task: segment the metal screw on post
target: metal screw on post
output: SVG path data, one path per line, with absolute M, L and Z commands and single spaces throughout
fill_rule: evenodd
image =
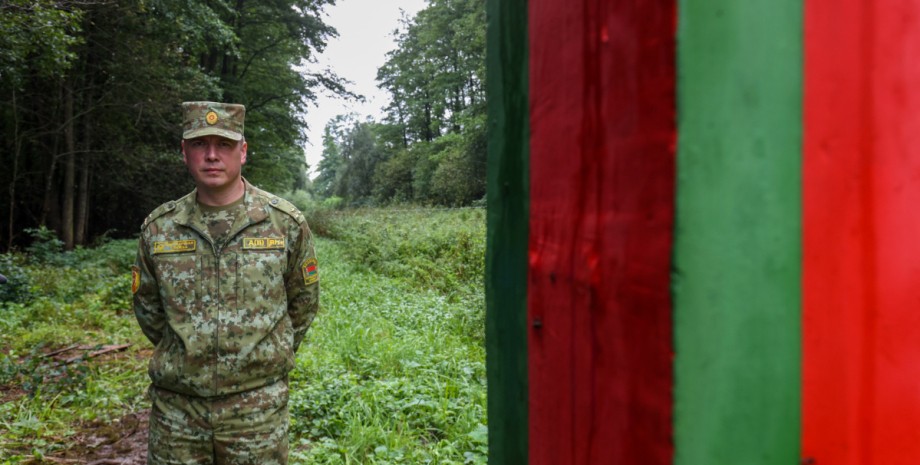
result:
M 0 284 L 4 284 L 7 283 L 8 280 L 7 279 L 4 275 L 0 274 Z

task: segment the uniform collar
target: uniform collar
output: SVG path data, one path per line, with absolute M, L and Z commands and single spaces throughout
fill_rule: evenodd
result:
M 255 187 L 243 178 L 245 186 L 243 206 L 247 214 L 237 218 L 230 230 L 228 240 L 247 227 L 265 220 L 269 215 L 268 211 L 270 207 L 261 195 L 255 195 Z M 176 203 L 175 222 L 193 229 L 213 242 L 213 239 L 208 236 L 208 227 L 202 220 L 202 215 L 197 203 L 197 188 Z

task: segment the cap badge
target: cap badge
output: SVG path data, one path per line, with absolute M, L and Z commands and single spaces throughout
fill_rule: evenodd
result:
M 218 119 L 218 117 L 217 113 L 213 111 L 209 111 L 206 115 L 205 120 L 206 118 L 206 122 L 210 125 L 213 125 L 217 123 Z

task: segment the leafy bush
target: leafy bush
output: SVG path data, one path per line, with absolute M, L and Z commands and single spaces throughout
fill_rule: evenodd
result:
M 0 303 L 7 302 L 25 303 L 30 297 L 31 293 L 30 289 L 31 281 L 23 264 L 21 257 L 11 254 L 0 254 L 0 274 L 4 275 L 7 279 L 6 284 L 0 284 Z
M 31 228 L 24 231 L 34 238 L 32 242 L 26 249 L 26 252 L 37 261 L 41 263 L 59 262 L 62 257 L 64 242 L 58 239 L 55 232 L 46 228 L 44 225 L 39 228 Z
M 300 211 L 305 213 L 316 208 L 316 203 L 311 195 L 307 192 L 303 190 L 297 189 L 297 190 L 285 192 L 279 196 L 287 200 L 297 207 Z
M 322 207 L 326 209 L 334 210 L 338 210 L 344 207 L 345 202 L 343 198 L 337 196 L 333 196 L 325 199 L 322 203 Z

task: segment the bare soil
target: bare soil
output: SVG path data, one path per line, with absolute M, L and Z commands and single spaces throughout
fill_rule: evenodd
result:
M 45 463 L 79 464 L 88 465 L 142 465 L 146 464 L 149 410 L 129 414 L 109 424 L 104 424 L 99 422 L 88 424 L 78 433 L 71 438 L 73 445 L 65 451 L 54 456 L 45 456 Z

